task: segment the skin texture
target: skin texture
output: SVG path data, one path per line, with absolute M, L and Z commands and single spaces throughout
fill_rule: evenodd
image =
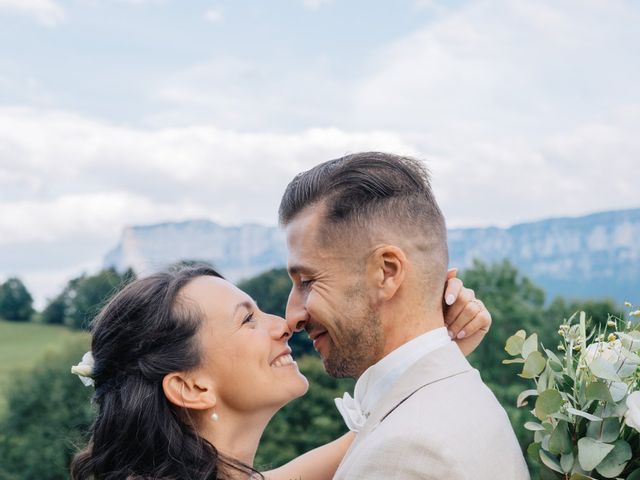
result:
M 202 434 L 223 452 L 251 465 L 262 432 L 273 415 L 288 402 L 306 393 L 308 386 L 306 378 L 300 373 L 296 364 L 277 366 L 273 363 L 278 357 L 291 351 L 286 342 L 292 333 L 282 318 L 262 312 L 248 295 L 227 281 L 204 275 L 193 280 L 180 292 L 179 301 L 186 306 L 198 308 L 204 317 L 204 322 L 198 334 L 204 358 L 200 366 L 190 372 L 176 372 L 166 376 L 163 383 L 165 394 L 172 403 L 194 412 Z M 218 416 L 218 421 L 212 421 L 211 416 L 215 412 Z
M 163 389 L 168 400 L 182 408 L 183 414 L 196 424 L 199 433 L 226 455 L 251 465 L 261 436 L 269 420 L 283 405 L 307 392 L 308 384 L 295 365 L 274 368 L 273 360 L 288 350 L 287 341 L 293 333 L 288 323 L 279 317 L 261 312 L 249 296 L 224 280 L 213 277 L 197 277 L 184 287 L 179 296 L 179 304 L 189 308 L 197 308 L 205 319 L 198 335 L 204 357 L 200 367 L 187 372 L 175 372 L 167 375 L 163 382 Z M 302 326 L 307 325 L 312 335 L 325 331 L 324 340 L 320 337 L 316 343 L 326 365 L 334 365 L 344 375 L 357 376 L 366 364 L 384 356 L 390 344 L 407 341 L 414 327 L 427 328 L 419 323 L 413 326 L 410 316 L 404 319 L 411 329 L 392 329 L 383 319 L 389 316 L 388 307 L 406 301 L 400 288 L 410 269 L 401 250 L 393 246 L 377 245 L 366 255 L 368 259 L 362 268 L 353 263 L 353 253 L 329 254 L 310 245 L 307 254 L 315 254 L 318 268 L 311 271 L 306 267 L 293 271 L 294 285 L 289 303 L 288 315 L 295 315 L 296 300 L 299 304 Z M 264 473 L 268 480 L 284 480 L 301 477 L 310 480 L 330 479 L 353 439 L 354 434 L 349 434 L 312 451 L 277 469 Z M 457 297 L 453 305 L 465 302 L 452 322 L 469 331 L 476 318 L 465 317 L 471 310 L 465 307 L 472 299 L 461 284 L 449 286 L 447 292 Z M 358 322 L 365 317 L 371 326 L 363 331 Z M 214 411 L 219 418 L 215 422 L 211 417 Z M 351 343 L 339 341 L 350 336 Z M 302 283 L 310 278 L 311 284 Z
M 288 269 L 293 282 L 286 313 L 287 322 L 292 330 L 307 330 L 329 374 L 357 378 L 362 372 L 399 346 L 427 331 L 446 325 L 465 354 L 475 349 L 490 326 L 491 319 L 481 303 L 476 300 L 472 291 L 464 288 L 453 272 L 443 274 L 441 291 L 424 293 L 421 273 L 412 257 L 411 248 L 392 232 L 376 236 L 369 244 L 360 243 L 354 246 L 345 242 L 327 246 L 323 239 L 324 210 L 322 205 L 312 205 L 304 210 L 286 225 L 289 256 Z M 440 300 L 443 294 L 453 304 L 449 306 Z

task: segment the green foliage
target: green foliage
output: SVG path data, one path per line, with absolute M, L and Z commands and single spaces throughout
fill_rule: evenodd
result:
M 129 270 L 122 274 L 109 267 L 91 276 L 85 275 L 70 280 L 61 294 L 50 301 L 43 312 L 42 316 L 44 323 L 57 324 L 64 324 L 75 329 L 86 329 L 92 319 L 103 305 L 122 287 L 135 278 L 133 271 Z
M 336 379 L 327 375 L 320 359 L 315 356 L 306 356 L 298 360 L 301 371 L 310 381 L 310 391 L 303 397 L 292 402 L 276 414 L 265 431 L 256 458 L 256 466 L 264 469 L 276 467 L 311 449 L 334 440 L 347 431 L 346 427 L 335 406 L 334 399 L 342 396 L 345 391 L 352 391 L 354 383 L 352 379 Z
M 283 317 L 285 316 L 285 311 L 288 298 L 292 285 L 286 269 L 282 268 L 280 269 L 273 269 L 248 280 L 239 283 L 238 287 L 250 295 L 258 304 L 261 309 L 266 312 Z M 293 336 L 289 343 L 293 351 L 295 357 L 310 353 L 314 353 L 313 347 L 306 333 L 302 333 Z
M 33 301 L 32 297 L 20 279 L 14 277 L 8 279 L 0 285 L 0 318 L 11 321 L 25 322 L 30 320 L 34 312 L 33 305 Z
M 73 453 L 85 442 L 84 434 L 87 430 L 93 416 L 90 400 L 92 390 L 84 387 L 77 378 L 69 373 L 70 365 L 75 364 L 87 348 L 86 340 L 66 345 L 62 353 L 49 354 L 40 360 L 38 366 L 26 375 L 15 376 L 7 390 L 7 401 L 9 408 L 0 419 L 0 478 L 10 480 L 60 480 L 68 478 L 68 466 Z
M 89 344 L 89 337 L 86 333 L 74 331 L 64 327 L 44 325 L 31 322 L 24 323 L 0 321 L 0 417 L 6 408 L 4 393 L 10 384 L 12 376 L 21 374 L 36 365 L 41 361 L 42 356 L 48 352 L 55 352 L 60 350 L 62 345 L 72 342 L 80 341 L 87 345 Z
M 529 350 L 536 350 L 527 357 L 521 376 L 533 380 L 536 389 L 523 392 L 519 398 L 537 394 L 533 413 L 540 423 L 528 421 L 524 426 L 535 433 L 530 449 L 532 462 L 540 464 L 547 478 L 566 479 L 567 477 L 600 480 L 611 478 L 628 478 L 640 464 L 640 416 L 631 412 L 640 408 L 640 324 L 633 320 L 609 316 L 605 322 L 592 322 L 595 327 L 587 328 L 587 318 L 584 312 L 571 316 L 558 327 L 557 336 L 559 345 L 544 350 L 544 356 L 537 349 L 537 337 L 535 333 L 529 336 L 521 330 L 507 340 L 505 349 L 509 355 L 523 358 L 528 354 L 524 347 L 518 352 L 513 346 L 520 343 L 524 333 L 524 345 L 530 344 Z M 535 353 L 541 356 L 541 367 L 526 375 L 528 361 Z

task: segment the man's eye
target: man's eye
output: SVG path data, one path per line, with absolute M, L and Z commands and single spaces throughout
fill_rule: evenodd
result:
M 249 313 L 244 319 L 242 322 L 243 325 L 247 323 L 249 323 L 253 321 L 253 317 L 254 317 L 253 313 Z
M 300 288 L 304 289 L 309 287 L 312 283 L 314 281 L 310 279 L 306 280 L 303 280 L 301 279 L 299 283 Z

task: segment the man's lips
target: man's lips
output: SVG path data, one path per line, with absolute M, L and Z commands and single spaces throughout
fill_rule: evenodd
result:
M 318 347 L 319 343 L 324 337 L 327 333 L 327 331 L 321 331 L 319 332 L 313 332 L 309 334 L 310 337 L 313 342 L 313 345 L 316 350 L 318 350 Z

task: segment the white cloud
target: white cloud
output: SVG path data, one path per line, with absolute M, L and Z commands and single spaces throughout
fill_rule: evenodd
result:
M 221 8 L 217 7 L 213 8 L 211 8 L 205 11 L 204 16 L 205 20 L 210 23 L 218 23 L 223 20 L 223 12 Z
M 47 26 L 55 26 L 61 23 L 65 18 L 65 13 L 62 7 L 53 0 L 0 0 L 0 12 L 5 11 L 12 13 L 18 13 L 32 16 L 41 24 Z

